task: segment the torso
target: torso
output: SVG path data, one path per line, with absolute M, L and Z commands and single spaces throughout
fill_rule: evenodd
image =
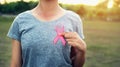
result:
M 43 21 L 39 19 L 38 19 L 34 16 L 31 14 L 31 11 L 27 11 L 22 13 L 16 18 L 19 19 L 19 23 L 18 21 L 19 27 L 19 31 L 21 35 L 21 39 L 22 53 L 23 64 L 22 67 L 72 67 L 70 58 L 70 54 L 71 46 L 70 47 L 68 43 L 67 45 L 67 41 L 65 46 L 63 46 L 61 40 L 57 40 L 59 41 L 55 44 L 54 45 L 53 41 L 57 34 L 55 30 L 55 27 L 58 26 L 64 26 L 64 32 L 71 32 L 75 31 L 74 28 L 75 25 L 74 25 L 77 20 L 77 19 L 73 12 L 71 12 L 67 11 L 64 15 L 57 19 L 50 21 L 46 22 L 48 21 Z

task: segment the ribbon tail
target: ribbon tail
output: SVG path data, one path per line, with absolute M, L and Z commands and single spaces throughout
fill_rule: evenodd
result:
M 55 44 L 56 44 L 59 38 L 60 37 L 56 36 L 53 42 Z
M 62 42 L 62 43 L 65 47 L 66 42 L 64 38 L 61 36 L 60 38 Z

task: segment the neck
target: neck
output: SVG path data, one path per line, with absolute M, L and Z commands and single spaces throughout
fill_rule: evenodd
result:
M 40 0 L 39 5 L 38 3 L 37 7 L 32 10 L 33 15 L 43 20 L 50 20 L 55 19 L 62 16 L 65 12 L 65 10 L 60 7 L 58 3 L 58 0 Z
M 38 7 L 39 10 L 46 13 L 47 11 L 47 13 L 50 12 L 54 12 L 54 11 L 59 9 L 60 8 L 58 2 L 58 0 L 40 0 L 40 1 L 37 7 Z

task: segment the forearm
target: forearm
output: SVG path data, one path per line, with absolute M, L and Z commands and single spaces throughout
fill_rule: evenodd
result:
M 17 63 L 13 61 L 11 61 L 11 63 L 10 67 L 22 67 L 20 63 Z
M 10 67 L 22 67 L 22 59 L 18 58 L 15 58 L 15 57 L 11 59 L 11 62 Z M 17 60 L 16 61 L 16 59 L 17 59 Z
M 71 56 L 72 66 L 75 67 L 83 67 L 84 63 L 85 63 L 85 59 L 86 51 L 82 52 L 80 51 L 76 48 L 72 47 L 71 50 Z
M 66 40 L 71 47 L 72 45 L 71 50 L 71 52 L 70 57 L 72 61 L 72 66 L 75 67 L 83 67 L 83 66 L 85 62 L 86 46 L 86 44 L 80 37 L 76 32 L 65 32 L 61 34 L 66 38 Z
M 22 64 L 22 58 L 21 49 L 21 45 L 19 41 L 13 39 L 12 42 L 12 54 L 10 67 L 23 67 L 21 66 Z
M 85 54 L 77 53 L 73 60 L 73 67 L 83 67 L 83 66 L 85 62 Z

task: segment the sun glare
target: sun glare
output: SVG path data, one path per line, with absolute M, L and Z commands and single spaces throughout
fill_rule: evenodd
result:
M 3 4 L 5 3 L 5 1 L 8 3 L 11 2 L 20 1 L 20 0 L 0 0 L 0 3 Z
M 0 0 L 0 4 L 3 4 L 4 2 L 4 0 Z
M 69 4 L 81 4 L 94 6 L 98 4 L 99 2 L 99 0 L 90 0 L 92 1 L 88 0 L 59 0 L 60 3 Z
M 82 4 L 86 5 L 95 6 L 101 1 L 99 0 L 59 0 L 60 3 L 67 4 Z M 7 3 L 12 2 L 19 1 L 21 0 L 6 0 Z M 0 0 L 1 5 L 2 4 L 5 3 L 5 0 Z M 27 2 L 32 1 L 39 1 L 37 0 L 23 0 Z
M 113 6 L 114 2 L 113 0 L 109 0 L 107 7 L 110 8 L 114 7 Z

